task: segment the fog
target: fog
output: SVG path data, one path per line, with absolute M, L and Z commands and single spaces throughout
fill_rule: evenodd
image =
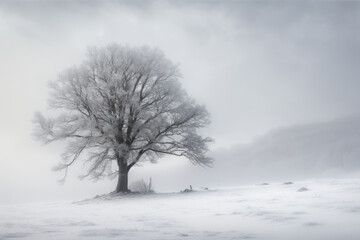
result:
M 151 176 L 156 187 L 164 191 L 169 191 L 177 186 L 187 186 L 191 184 L 199 188 L 204 187 L 215 189 L 221 187 L 232 187 L 273 182 L 294 182 L 305 179 L 340 178 L 357 177 L 360 172 L 360 115 L 337 119 L 332 121 L 286 127 L 275 129 L 247 144 L 234 145 L 229 148 L 221 148 L 211 152 L 211 156 L 215 159 L 214 167 L 210 169 L 196 168 L 184 161 L 179 163 L 177 167 L 171 168 L 164 173 L 162 164 L 147 166 L 141 169 L 133 170 L 139 172 L 147 181 Z M 186 173 L 186 178 L 182 177 Z
M 1 1 L 0 6 L 0 147 L 0 189 L 3 201 L 8 202 L 65 199 L 79 199 L 112 191 L 116 184 L 107 180 L 100 182 L 80 181 L 76 178 L 81 172 L 81 164 L 71 169 L 65 185 L 59 185 L 57 181 L 63 174 L 50 170 L 60 159 L 63 143 L 42 146 L 31 137 L 33 113 L 38 110 L 45 111 L 48 97 L 47 83 L 57 77 L 62 70 L 81 63 L 84 58 L 88 46 L 103 46 L 115 41 L 132 46 L 147 45 L 158 47 L 173 61 L 180 64 L 183 86 L 199 103 L 204 104 L 212 115 L 212 125 L 202 131 L 204 135 L 211 136 L 215 141 L 211 148 L 215 161 L 213 170 L 190 165 L 183 159 L 166 158 L 155 165 L 146 164 L 131 171 L 131 179 L 153 178 L 155 190 L 164 191 L 178 191 L 190 184 L 201 186 L 226 186 L 267 180 L 351 174 L 358 168 L 359 118 L 358 119 L 360 96 L 359 66 L 360 60 L 359 16 L 360 7 L 357 1 L 273 1 L 184 1 L 178 2 L 168 1 L 78 2 L 62 1 Z

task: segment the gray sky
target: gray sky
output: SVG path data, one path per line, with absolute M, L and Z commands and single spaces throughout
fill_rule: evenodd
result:
M 144 44 L 160 47 L 172 61 L 182 64 L 183 85 L 191 95 L 206 106 L 212 115 L 213 124 L 202 132 L 216 139 L 213 149 L 247 143 L 274 128 L 328 120 L 360 112 L 359 76 L 360 50 L 360 2 L 352 1 L 171 1 L 131 1 L 119 3 L 112 1 L 103 2 L 97 1 L 50 1 L 1 1 L 0 6 L 0 140 L 0 190 L 7 193 L 10 199 L 17 198 L 25 191 L 35 199 L 38 192 L 54 188 L 54 195 L 76 194 L 81 187 L 94 188 L 92 194 L 102 189 L 111 190 L 114 186 L 106 182 L 94 185 L 72 181 L 72 186 L 57 187 L 56 180 L 61 176 L 49 170 L 58 160 L 62 145 L 41 146 L 31 138 L 33 112 L 37 110 L 45 110 L 48 95 L 47 82 L 55 78 L 59 72 L 84 60 L 87 45 L 103 46 L 112 42 L 117 42 L 135 46 Z

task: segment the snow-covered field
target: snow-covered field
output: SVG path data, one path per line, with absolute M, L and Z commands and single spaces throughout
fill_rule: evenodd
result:
M 241 187 L 186 193 L 164 193 L 160 194 L 119 196 L 114 198 L 106 197 L 74 203 L 64 202 L 20 204 L 9 204 L 0 206 L 0 239 L 132 239 L 254 239 L 291 240 L 295 239 L 308 240 L 336 240 L 360 240 L 360 179 L 343 179 L 341 180 L 316 180 L 289 184 L 277 183 L 261 184 Z

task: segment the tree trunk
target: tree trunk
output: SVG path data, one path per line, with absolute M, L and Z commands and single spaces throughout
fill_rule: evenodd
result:
M 129 192 L 128 185 L 128 172 L 127 159 L 128 155 L 127 154 L 123 154 L 121 155 L 118 153 L 116 154 L 118 166 L 119 167 L 118 174 L 118 182 L 116 187 L 116 191 L 117 193 L 122 192 Z
M 119 168 L 118 179 L 116 190 L 117 193 L 122 192 L 129 192 L 128 185 L 128 171 L 126 169 L 123 171 L 120 169 Z

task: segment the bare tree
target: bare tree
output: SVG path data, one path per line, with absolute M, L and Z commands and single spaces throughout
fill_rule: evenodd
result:
M 207 126 L 209 122 L 209 115 L 205 108 L 195 103 L 180 86 L 179 79 L 181 75 L 177 66 L 167 59 L 160 50 L 147 47 L 133 48 L 117 44 L 112 44 L 104 48 L 89 48 L 87 57 L 81 66 L 69 69 L 60 74 L 58 79 L 50 83 L 51 93 L 49 106 L 56 113 L 55 117 L 46 118 L 40 113 L 36 113 L 34 134 L 45 143 L 64 139 L 68 140 L 68 145 L 56 170 L 64 170 L 66 175 L 67 169 L 79 159 L 83 160 L 88 167 L 86 174 L 82 176 L 98 179 L 105 176 L 114 177 L 118 176 L 116 192 L 128 192 L 128 171 L 140 161 L 147 161 L 155 162 L 159 158 L 165 155 L 184 156 L 194 164 L 209 166 L 213 160 L 206 156 L 207 146 L 211 139 L 202 137 L 197 133 L 197 129 Z M 113 162 L 117 163 L 117 170 L 112 170 Z

